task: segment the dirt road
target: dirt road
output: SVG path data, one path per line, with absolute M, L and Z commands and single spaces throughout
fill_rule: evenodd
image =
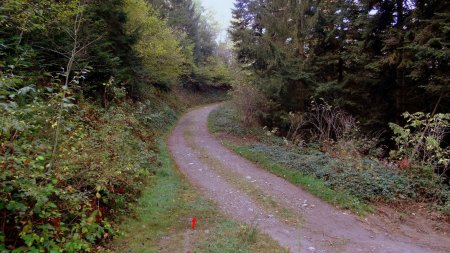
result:
M 292 252 L 423 252 L 450 252 L 450 237 L 441 235 L 416 232 L 407 235 L 391 229 L 375 216 L 362 219 L 348 212 L 334 208 L 296 186 L 262 169 L 224 147 L 221 142 L 209 133 L 207 127 L 208 114 L 219 105 L 211 105 L 189 112 L 182 118 L 169 139 L 169 147 L 182 173 L 208 197 L 215 201 L 225 214 L 238 221 L 255 226 L 270 236 Z

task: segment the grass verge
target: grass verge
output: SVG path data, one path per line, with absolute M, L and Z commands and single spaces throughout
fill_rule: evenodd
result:
M 245 179 L 244 176 L 231 168 L 223 162 L 210 156 L 207 150 L 196 144 L 192 133 L 192 129 L 187 129 L 184 134 L 186 140 L 190 148 L 195 152 L 196 152 L 199 159 L 207 165 L 234 187 L 245 193 L 254 201 L 260 205 L 266 210 L 274 215 L 284 222 L 290 225 L 299 226 L 304 222 L 300 214 L 293 210 L 283 207 L 270 196 L 266 194 L 257 186 Z
M 212 203 L 199 196 L 178 171 L 170 155 L 164 142 L 160 140 L 159 168 L 151 180 L 151 184 L 144 189 L 142 196 L 136 206 L 133 217 L 128 217 L 122 222 L 121 229 L 123 235 L 115 240 L 112 249 L 117 252 L 286 252 L 280 246 L 269 237 L 248 226 L 243 226 L 229 220 L 218 212 L 216 206 Z M 198 221 L 196 231 L 190 228 L 192 216 L 196 216 Z
M 344 209 L 348 209 L 359 215 L 365 215 L 373 210 L 369 205 L 362 202 L 358 199 L 347 192 L 342 190 L 335 190 L 328 187 L 324 181 L 313 176 L 303 174 L 299 172 L 285 167 L 270 160 L 263 155 L 252 151 L 249 147 L 236 145 L 229 142 L 224 142 L 225 145 L 241 156 L 256 163 L 263 168 L 276 175 L 284 178 L 290 182 L 303 188 L 312 194 L 329 203 Z
M 251 148 L 251 144 L 255 144 L 255 139 L 264 141 L 267 153 L 272 148 L 283 143 L 281 139 L 274 136 L 268 136 L 262 131 L 255 129 L 250 129 L 242 127 L 239 123 L 236 113 L 228 106 L 226 105 L 210 113 L 208 121 L 208 129 L 213 133 L 224 132 L 231 136 L 238 137 L 224 140 L 224 144 L 233 151 L 247 159 L 256 163 L 261 167 L 276 175 L 284 178 L 290 182 L 303 188 L 312 194 L 333 205 L 343 209 L 348 209 L 357 214 L 363 216 L 373 211 L 371 206 L 348 191 L 343 189 L 332 189 L 324 180 L 312 175 L 305 174 L 301 171 L 286 167 L 281 160 L 271 158 L 290 159 L 286 157 L 268 156 L 264 153 L 258 152 Z M 256 138 L 249 138 L 249 143 L 242 142 L 243 138 L 252 136 Z M 239 143 L 231 140 L 240 140 Z

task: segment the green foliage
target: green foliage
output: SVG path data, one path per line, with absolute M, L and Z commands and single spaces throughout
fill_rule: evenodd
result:
M 402 114 L 406 121 L 406 123 L 403 127 L 393 123 L 389 124 L 394 134 L 393 138 L 397 145 L 398 149 L 391 151 L 391 157 L 399 159 L 407 159 L 422 166 L 429 166 L 436 169 L 441 169 L 445 172 L 449 168 L 450 158 L 450 147 L 443 147 L 444 138 L 450 126 L 450 114 L 437 114 L 433 116 L 428 113 L 419 112 L 414 114 L 406 113 Z
M 241 85 L 236 85 L 231 93 L 233 96 L 232 103 L 241 121 L 247 126 L 256 126 L 260 124 L 265 119 L 270 111 L 272 104 L 262 92 L 251 84 L 239 84 Z
M 273 173 L 283 177 L 296 184 L 300 185 L 309 191 L 329 202 L 344 208 L 348 208 L 358 212 L 364 212 L 368 210 L 365 204 L 374 201 L 381 201 L 394 202 L 411 200 L 428 202 L 435 205 L 444 212 L 448 205 L 450 189 L 435 175 L 432 169 L 422 168 L 403 171 L 394 166 L 390 166 L 368 157 L 363 156 L 359 157 L 333 156 L 329 153 L 325 153 L 319 150 L 320 144 L 311 143 L 300 146 L 293 146 L 279 137 L 272 135 L 268 136 L 262 131 L 250 131 L 242 127 L 235 113 L 225 106 L 211 113 L 209 125 L 212 131 L 216 132 L 220 131 L 240 136 L 240 138 L 252 137 L 249 140 L 259 139 L 248 144 L 230 145 L 235 151 L 249 159 L 255 161 Z
M 117 234 L 107 221 L 121 214 L 139 194 L 148 176 L 153 174 L 156 161 L 155 129 L 163 130 L 176 119 L 176 114 L 162 103 L 156 107 L 148 103 L 129 105 L 115 106 L 106 111 L 81 100 L 64 110 L 62 132 L 54 167 L 49 167 L 53 144 L 51 136 L 57 123 L 55 116 L 60 97 L 42 88 L 34 89 L 30 88 L 27 93 L 23 89 L 16 92 L 9 92 L 9 102 L 2 101 L 0 132 L 1 147 L 0 174 L 0 211 L 3 215 L 0 221 L 3 225 L 2 236 L 2 246 L 11 249 L 26 251 L 83 252 L 92 250 L 92 246 L 107 241 Z M 154 114 L 158 110 L 162 112 L 163 122 L 148 119 L 148 115 Z M 30 103 L 19 106 L 17 102 L 31 96 Z M 47 100 L 48 95 L 54 99 Z
M 235 47 L 236 56 L 243 69 L 251 72 L 259 78 L 253 81 L 253 86 L 262 91 L 266 98 L 274 102 L 262 123 L 284 135 L 297 146 L 304 146 L 309 141 L 319 139 L 321 148 L 332 160 L 312 160 L 313 164 L 326 164 L 326 168 L 316 167 L 309 169 L 305 163 L 296 167 L 325 180 L 333 187 L 343 187 L 364 200 L 389 199 L 422 199 L 445 206 L 448 187 L 433 171 L 445 178 L 448 174 L 449 159 L 448 128 L 448 117 L 445 113 L 449 111 L 449 17 L 450 5 L 442 1 L 335 1 L 237 0 L 233 12 L 234 19 L 230 31 Z M 397 149 L 391 152 L 391 157 L 401 161 L 389 170 L 378 164 L 372 169 L 365 161 L 368 154 L 378 157 L 384 153 L 378 144 L 377 138 L 367 137 L 368 133 L 380 133 L 388 129 L 388 122 L 397 122 L 390 124 Z M 327 103 L 307 103 L 311 99 L 324 99 Z M 400 125 L 404 120 L 401 116 L 405 111 L 424 113 L 404 114 L 406 125 Z M 252 97 L 248 91 L 240 98 Z M 397 169 L 410 169 L 403 173 Z M 263 153 L 271 156 L 268 150 Z
M 109 225 L 108 221 L 129 209 L 128 204 L 138 196 L 146 180 L 154 173 L 156 160 L 155 136 L 174 122 L 178 114 L 162 100 L 168 99 L 153 88 L 151 100 L 132 105 L 124 104 L 120 106 L 114 105 L 105 111 L 94 104 L 84 102 L 79 96 L 75 104 L 70 94 L 74 93 L 73 89 L 61 88 L 55 83 L 50 87 L 24 86 L 25 81 L 19 78 L 2 76 L 0 111 L 1 168 L 0 179 L 0 210 L 3 215 L 0 221 L 3 226 L 1 233 L 2 249 L 30 250 L 79 252 L 93 250 L 92 246 L 106 242 L 116 235 L 115 230 Z M 58 123 L 57 109 L 64 96 L 61 131 L 55 166 L 49 167 L 54 142 L 53 134 Z
M 121 224 L 121 229 L 124 233 L 122 236 L 118 237 L 114 247 L 116 251 L 121 252 L 125 251 L 124 247 L 135 250 L 156 250 L 157 241 L 164 235 L 166 229 L 174 225 L 176 220 L 187 211 L 184 201 L 173 201 L 176 199 L 181 198 L 185 187 L 184 182 L 180 180 L 173 167 L 174 166 L 164 142 L 161 139 L 158 144 L 159 153 L 157 159 L 161 166 L 157 166 L 153 165 L 155 171 L 150 185 L 144 186 L 142 195 L 135 206 L 138 219 L 128 218 Z M 141 244 L 145 241 L 145 245 Z
M 196 82 L 203 85 L 214 86 L 225 86 L 231 84 L 231 74 L 229 68 L 226 66 L 221 58 L 217 57 L 210 56 L 202 66 L 197 68 L 194 74 L 197 78 Z
M 271 161 L 275 162 L 292 170 L 297 170 L 306 175 L 312 175 L 318 178 L 325 180 L 327 185 L 335 189 L 345 189 L 363 201 L 382 200 L 395 201 L 403 198 L 420 198 L 411 185 L 412 182 L 408 182 L 407 177 L 402 176 L 400 172 L 393 169 L 386 168 L 375 161 L 368 160 L 364 160 L 362 164 L 358 164 L 352 161 L 335 159 L 326 154 L 308 149 L 291 150 L 287 148 L 256 144 L 248 147 L 251 152 L 264 155 Z
M 158 160 L 162 164 L 155 169 L 156 173 L 152 178 L 151 184 L 144 188 L 143 193 L 136 206 L 136 217 L 126 218 L 120 227 L 124 234 L 115 240 L 112 249 L 119 252 L 163 251 L 172 252 L 179 252 L 186 249 L 185 240 L 189 239 L 186 230 L 189 224 L 179 220 L 189 220 L 194 214 L 199 221 L 197 228 L 205 232 L 198 235 L 197 240 L 191 242 L 190 248 L 196 252 L 260 252 L 264 250 L 272 252 L 284 252 L 279 245 L 266 235 L 260 234 L 255 227 L 237 224 L 222 216 L 215 205 L 197 194 L 181 176 L 178 172 L 164 142 L 160 140 L 158 144 L 159 151 Z
M 128 17 L 126 27 L 128 34 L 139 34 L 138 39 L 134 47 L 139 57 L 141 57 L 146 72 L 151 82 L 156 83 L 161 83 L 167 81 L 174 83 L 182 72 L 182 65 L 184 60 L 179 43 L 166 23 L 158 17 L 157 13 L 146 1 L 142 0 L 137 1 L 133 0 L 125 0 L 125 11 Z
M 152 5 L 159 11 L 161 16 L 165 19 L 173 31 L 180 44 L 181 52 L 184 58 L 183 65 L 183 73 L 181 79 L 184 88 L 188 88 L 197 91 L 203 91 L 220 87 L 227 88 L 231 82 L 231 75 L 228 69 L 230 64 L 231 50 L 223 47 L 215 41 L 219 32 L 217 25 L 212 16 L 209 12 L 203 9 L 200 2 L 191 0 L 169 0 L 165 1 L 159 0 L 151 0 Z
M 24 33 L 29 33 L 37 31 L 42 31 L 46 30 L 50 27 L 54 28 L 61 25 L 61 23 L 66 23 L 70 22 L 71 17 L 77 10 L 78 1 L 74 1 L 70 0 L 57 2 L 44 0 L 42 1 L 33 1 L 31 2 L 23 0 L 5 0 L 2 4 L 2 13 L 9 13 L 10 15 L 1 16 L 1 21 L 6 29 L 16 29 Z
M 1 20 L 3 28 L 1 32 L 0 66 L 10 66 L 2 73 L 15 75 L 23 79 L 30 84 L 45 86 L 51 83 L 59 83 L 65 78 L 64 73 L 68 65 L 68 59 L 74 56 L 73 67 L 69 74 L 73 76 L 80 76 L 76 72 L 80 73 L 86 70 L 92 70 L 73 86 L 87 96 L 97 97 L 99 90 L 104 90 L 103 83 L 115 76 L 115 84 L 120 88 L 127 87 L 130 91 L 137 79 L 136 71 L 140 64 L 130 48 L 133 39 L 125 33 L 123 26 L 125 18 L 122 8 L 122 0 L 106 0 L 100 6 L 99 1 L 84 1 L 68 0 L 66 1 L 3 1 L 0 10 L 0 16 L 7 17 Z M 130 68 L 132 61 L 136 68 Z M 103 99 L 112 99 L 113 95 L 108 97 Z
M 228 145 L 232 148 L 239 154 L 250 160 L 256 162 L 264 168 L 277 175 L 286 179 L 292 183 L 300 186 L 316 196 L 332 204 L 345 209 L 349 209 L 360 215 L 364 215 L 371 211 L 371 207 L 366 204 L 365 201 L 344 188 L 338 188 L 334 189 L 324 180 L 313 175 L 303 172 L 305 171 L 294 170 L 288 167 L 279 160 L 275 160 L 271 157 L 268 157 L 266 153 L 254 150 L 252 146 L 240 146 Z
M 230 106 L 224 106 L 219 110 L 215 110 L 210 113 L 208 123 L 208 127 L 210 131 L 214 133 L 217 132 L 223 132 L 231 134 L 238 136 L 243 136 L 248 135 L 251 130 L 247 128 L 242 127 L 239 123 L 239 118 L 236 111 Z
M 236 57 L 243 69 L 250 70 L 262 79 L 253 84 L 278 104 L 270 116 L 275 123 L 279 121 L 277 115 L 292 112 L 304 112 L 308 110 L 310 97 L 323 98 L 330 103 L 338 106 L 358 118 L 366 130 L 386 129 L 388 122 L 398 122 L 402 113 L 406 111 L 445 112 L 449 110 L 449 56 L 449 4 L 441 1 L 428 2 L 424 1 L 386 1 L 382 0 L 368 1 L 336 1 L 238 0 L 235 4 L 230 34 L 235 46 Z M 371 113 L 367 113 L 368 105 Z
M 166 89 L 188 70 L 193 58 L 193 44 L 184 40 L 185 35 L 173 30 L 146 1 L 118 0 L 7 1 L 0 2 L 0 105 L 0 252 L 88 252 L 97 251 L 118 233 L 108 222 L 129 211 L 130 205 L 139 195 L 147 180 L 156 173 L 158 150 L 155 138 L 177 119 L 176 101 L 151 85 Z M 212 82 L 221 81 L 226 74 L 225 66 L 214 62 L 214 68 L 204 70 L 216 72 L 207 78 Z M 130 103 L 129 98 L 141 98 L 140 102 Z
M 160 101 L 166 98 L 153 96 L 155 103 L 146 102 L 130 105 L 123 102 L 141 77 L 134 75 L 140 71 L 141 63 L 132 48 L 134 34 L 125 34 L 126 13 L 120 0 L 79 2 L 75 1 L 3 1 L 0 6 L 0 21 L 2 26 L 0 44 L 0 210 L 1 216 L 0 247 L 2 252 L 91 252 L 118 234 L 109 222 L 129 208 L 129 203 L 134 201 L 139 194 L 146 180 L 153 172 L 156 163 L 155 130 L 162 131 L 178 116 L 169 106 Z M 170 35 L 166 24 L 153 15 L 151 27 Z M 108 111 L 99 107 L 95 100 L 101 100 Z M 154 77 L 168 78 L 165 72 L 159 72 Z M 180 60 L 168 58 L 169 65 Z M 171 44 L 170 50 L 176 47 L 176 41 Z M 91 98 L 89 102 L 84 101 L 86 97 Z
M 414 59 L 406 59 L 401 65 L 409 70 L 409 77 L 413 80 L 420 83 L 425 89 L 429 93 L 448 98 L 448 90 L 450 90 L 450 81 L 448 77 L 445 73 L 449 70 L 448 64 L 450 55 L 449 40 L 449 25 L 450 21 L 449 6 L 442 4 L 436 4 L 428 6 L 422 6 L 413 16 L 424 20 L 418 24 L 417 28 L 405 35 L 407 41 L 406 45 L 406 49 L 415 56 Z M 432 65 L 428 64 L 431 60 L 435 63 Z M 428 14 L 432 11 L 432 15 Z
M 176 121 L 178 117 L 178 113 L 172 108 L 168 104 L 162 103 L 155 107 L 154 102 L 150 100 L 143 102 L 139 104 L 138 110 L 140 121 L 146 125 L 153 129 L 165 129 L 171 124 Z

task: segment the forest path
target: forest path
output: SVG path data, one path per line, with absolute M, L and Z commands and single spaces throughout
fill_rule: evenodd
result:
M 222 145 L 220 141 L 209 133 L 207 125 L 209 113 L 221 105 L 215 104 L 196 109 L 184 115 L 169 138 L 169 148 L 175 160 L 181 171 L 193 184 L 199 188 L 201 193 L 215 201 L 225 214 L 237 221 L 256 227 L 270 236 L 292 252 L 425 252 L 450 252 L 450 240 L 445 238 L 438 243 L 425 241 L 397 233 L 377 224 L 371 219 L 362 219 L 348 212 L 333 207 L 298 187 L 260 168 L 251 162 L 239 156 Z

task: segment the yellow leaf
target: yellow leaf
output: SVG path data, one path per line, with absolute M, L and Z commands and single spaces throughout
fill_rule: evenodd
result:
M 31 222 L 27 222 L 29 223 L 23 227 L 22 233 L 27 234 L 32 231 L 32 224 Z

